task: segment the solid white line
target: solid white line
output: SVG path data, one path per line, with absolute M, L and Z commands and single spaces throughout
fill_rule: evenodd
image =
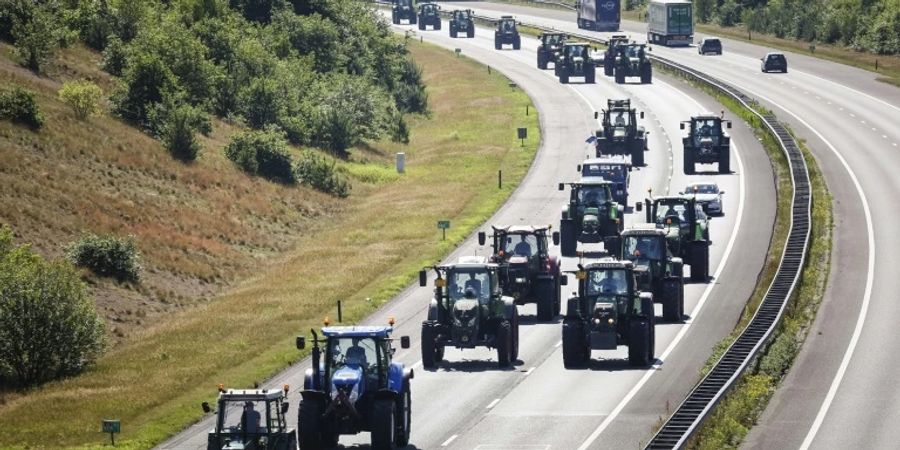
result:
M 496 404 L 500 402 L 500 398 L 496 398 L 490 403 L 489 403 L 485 409 L 492 409 Z
M 829 141 L 798 115 L 768 98 L 756 92 L 742 88 L 749 94 L 757 97 L 768 102 L 792 116 L 816 135 L 832 152 L 839 160 L 849 175 L 860 198 L 866 220 L 868 256 L 866 284 L 862 303 L 855 328 L 838 370 L 820 409 L 806 437 L 801 445 L 800 449 L 805 450 L 809 448 L 822 424 L 845 374 L 859 339 L 867 314 L 870 302 L 874 276 L 875 258 L 874 245 L 874 232 L 871 212 L 867 198 L 855 173 L 850 167 L 847 161 Z
M 456 434 L 454 435 L 453 435 L 441 444 L 441 447 L 445 447 L 447 446 L 457 438 L 459 436 Z
M 555 348 L 557 348 L 562 345 L 562 341 L 561 340 L 555 344 L 554 347 Z
M 525 373 L 526 376 L 531 374 L 535 369 L 535 367 L 530 367 Z
M 578 450 L 586 450 L 614 420 L 649 379 L 657 370 L 684 337 L 705 304 L 716 283 L 710 283 L 704 291 L 698 303 L 690 314 L 692 319 L 683 325 L 676 336 L 657 361 L 643 376 L 603 421 L 578 448 Z M 735 222 L 735 226 L 722 257 L 713 275 L 714 279 L 718 279 L 726 264 L 738 236 L 744 209 L 745 198 L 746 194 L 743 162 L 737 145 L 735 143 L 734 148 L 737 158 L 739 174 L 740 200 Z M 702 108 L 698 102 L 681 91 L 671 86 L 669 87 L 681 93 Z
M 417 368 L 422 365 L 422 360 L 419 360 L 419 361 L 413 364 L 410 368 L 413 369 Z

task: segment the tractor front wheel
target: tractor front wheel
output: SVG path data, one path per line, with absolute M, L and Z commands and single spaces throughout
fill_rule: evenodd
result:
M 510 322 L 504 319 L 499 322 L 497 326 L 495 338 L 496 342 L 496 348 L 498 356 L 498 366 L 502 368 L 510 367 L 511 345 L 511 339 L 512 341 Z
M 474 28 L 474 24 L 472 24 L 470 23 L 468 28 L 467 29 L 467 37 L 470 38 L 474 38 L 475 29 Z
M 651 364 L 650 349 L 651 346 L 650 341 L 651 334 L 649 321 L 645 319 L 635 319 L 630 322 L 629 327 L 628 357 L 630 366 L 647 366 Z
M 725 148 L 720 150 L 719 163 L 719 174 L 731 174 L 730 167 L 730 153 L 729 148 Z
M 588 64 L 585 69 L 586 70 L 585 79 L 585 83 L 590 84 L 596 84 L 596 67 L 592 64 Z
M 511 362 L 514 363 L 518 360 L 519 350 L 519 320 L 518 311 L 514 308 L 513 316 L 511 324 L 511 328 L 510 355 Z
M 709 249 L 708 242 L 704 241 L 694 241 L 691 246 L 691 281 L 698 282 L 705 282 L 708 280 L 709 264 Z
M 520 37 L 517 36 L 513 42 L 513 49 L 516 50 L 520 50 L 521 46 L 521 41 Z
M 641 83 L 644 84 L 650 84 L 652 81 L 652 67 L 649 65 L 647 65 L 642 68 L 641 73 Z
M 408 383 L 403 383 L 406 384 L 404 391 L 401 395 L 400 403 L 397 412 L 395 439 L 395 443 L 398 448 L 407 446 L 409 441 L 411 429 L 411 395 Z
M 435 328 L 432 324 L 426 323 L 422 325 L 421 340 L 422 363 L 424 368 L 428 369 L 432 369 L 436 367 L 436 363 L 440 360 L 437 350 L 437 337 Z
M 695 167 L 693 149 L 689 148 L 685 148 L 683 159 L 683 165 L 684 173 L 689 175 L 695 173 Z
M 372 422 L 371 439 L 371 448 L 378 450 L 390 450 L 395 448 L 395 402 L 391 399 L 380 399 L 375 401 L 371 418 Z
M 625 72 L 624 68 L 616 67 L 615 69 L 614 76 L 616 85 L 617 84 L 624 84 L 625 82 Z
M 675 278 L 668 278 L 663 281 L 662 297 L 663 309 L 663 319 L 670 323 L 681 323 L 683 316 L 683 281 Z
M 564 367 L 568 369 L 583 367 L 589 358 L 589 352 L 584 341 L 583 326 L 582 322 L 578 319 L 567 319 L 563 321 L 562 336 L 562 342 Z
M 562 219 L 560 225 L 561 244 L 560 247 L 562 256 L 569 257 L 573 257 L 576 255 L 577 245 L 575 225 L 572 219 Z
M 323 405 L 320 402 L 314 401 L 301 400 L 298 409 L 298 426 L 297 431 L 299 439 L 299 447 L 302 449 L 318 449 L 323 447 L 323 442 L 321 430 L 321 418 L 324 411 Z

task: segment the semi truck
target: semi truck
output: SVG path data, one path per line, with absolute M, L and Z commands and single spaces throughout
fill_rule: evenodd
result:
M 578 0 L 576 4 L 577 22 L 579 28 L 600 31 L 619 31 L 621 16 L 621 0 Z
M 693 41 L 693 30 L 692 3 L 688 0 L 651 0 L 648 6 L 648 42 L 652 44 L 659 44 L 667 46 L 689 46 Z

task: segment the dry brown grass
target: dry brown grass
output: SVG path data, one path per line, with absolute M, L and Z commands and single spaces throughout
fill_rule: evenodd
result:
M 195 167 L 172 162 L 153 140 L 142 139 L 143 151 L 108 149 L 110 163 L 90 163 L 101 168 L 79 180 L 96 183 L 93 192 L 108 189 L 105 170 L 126 171 L 136 179 L 145 179 L 155 208 L 169 208 L 165 211 L 135 209 L 126 219 L 107 208 L 106 202 L 122 203 L 121 195 L 105 195 L 103 202 L 80 202 L 111 227 L 117 224 L 162 248 L 145 250 L 163 266 L 187 267 L 192 260 L 204 268 L 207 258 L 226 250 L 251 257 L 238 260 L 254 266 L 252 274 L 226 295 L 173 314 L 137 331 L 81 377 L 49 384 L 29 394 L 10 397 L 0 407 L 0 446 L 51 447 L 92 446 L 103 441 L 96 428 L 103 416 L 123 419 L 122 447 L 146 449 L 200 417 L 199 402 L 213 399 L 215 382 L 244 387 L 275 372 L 301 357 L 292 345 L 292 336 L 319 323 L 322 316 L 333 313 L 335 300 L 344 300 L 345 321 L 359 320 L 409 283 L 422 265 L 437 260 L 497 209 L 529 167 L 539 139 L 536 114 L 524 115 L 529 100 L 521 91 L 508 88 L 508 80 L 468 60 L 429 46 L 413 45 L 412 52 L 425 71 L 432 115 L 412 119 L 412 140 L 409 147 L 382 141 L 356 153 L 356 158 L 371 161 L 364 167 L 357 162 L 341 163 L 354 177 L 363 172 L 376 181 L 355 183 L 353 194 L 336 209 L 332 200 L 309 201 L 313 194 L 243 177 L 220 157 L 207 153 Z M 395 151 L 407 152 L 407 174 L 391 177 L 390 162 Z M 534 135 L 523 150 L 515 138 L 515 127 L 528 126 Z M 447 241 L 440 242 L 435 220 L 452 220 Z M 209 210 L 217 200 L 227 205 L 214 223 L 206 222 Z M 65 188 L 51 193 L 32 193 L 37 203 L 67 195 Z M 291 214 L 301 218 L 319 214 L 320 224 L 293 221 Z M 504 189 L 496 189 L 496 170 L 504 171 Z M 174 239 L 191 252 L 181 253 L 168 247 Z M 86 223 L 81 214 L 69 213 L 71 224 Z M 55 106 L 43 94 L 40 102 L 49 113 Z M 103 119 L 112 132 L 122 125 Z M 274 250 L 287 247 L 293 249 L 277 257 Z M 59 120 L 63 113 L 57 110 L 48 122 Z M 138 228 L 130 224 L 148 215 Z M 218 129 L 213 141 L 228 133 Z M 279 229 L 289 229 L 291 234 L 277 235 Z M 127 153 L 129 165 L 118 163 Z M 93 161 L 93 151 L 82 156 Z

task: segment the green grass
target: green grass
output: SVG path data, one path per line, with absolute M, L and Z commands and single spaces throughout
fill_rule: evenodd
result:
M 410 118 L 411 142 L 408 146 L 378 141 L 365 151 L 372 167 L 362 168 L 351 162 L 341 166 L 358 182 L 343 208 L 347 210 L 313 233 L 300 232 L 293 250 L 262 266 L 256 275 L 222 296 L 176 314 L 128 339 L 82 376 L 51 383 L 27 393 L 7 397 L 0 407 L 0 448 L 102 447 L 108 438 L 98 432 L 101 418 L 121 418 L 123 433 L 117 437 L 117 448 L 149 448 L 201 418 L 200 402 L 214 400 L 216 382 L 237 387 L 249 386 L 285 368 L 305 356 L 293 348 L 293 336 L 318 325 L 325 315 L 335 316 L 335 301 L 343 299 L 345 322 L 352 323 L 365 317 L 412 281 L 420 267 L 441 259 L 498 208 L 518 184 L 530 166 L 540 139 L 537 114 L 524 115 L 530 100 L 521 90 L 509 88 L 509 80 L 477 63 L 432 46 L 411 43 L 411 52 L 423 68 L 429 96 L 430 116 Z M 401 176 L 388 175 L 387 167 L 397 151 L 407 152 L 407 173 Z M 453 221 L 445 242 L 441 240 L 435 222 L 444 219 Z M 532 132 L 523 149 L 515 136 L 515 128 L 525 126 Z M 496 172 L 502 169 L 505 181 L 502 190 L 496 187 Z
M 708 450 L 737 447 L 765 408 L 778 384 L 787 372 L 801 346 L 823 296 L 830 267 L 832 215 L 832 200 L 816 161 L 803 142 L 795 136 L 807 163 L 812 189 L 812 224 L 808 253 L 798 286 L 788 303 L 783 320 L 766 348 L 709 417 L 689 443 L 688 448 Z M 701 371 L 700 377 L 705 376 L 753 317 L 775 275 L 789 230 L 791 186 L 788 164 L 783 152 L 775 140 L 764 128 L 760 119 L 732 98 L 695 82 L 695 86 L 708 92 L 731 111 L 746 121 L 753 129 L 769 156 L 774 171 L 777 197 L 776 218 L 766 260 L 755 289 L 747 303 L 733 332 L 717 344 Z M 758 111 L 764 111 L 760 106 L 754 105 Z

